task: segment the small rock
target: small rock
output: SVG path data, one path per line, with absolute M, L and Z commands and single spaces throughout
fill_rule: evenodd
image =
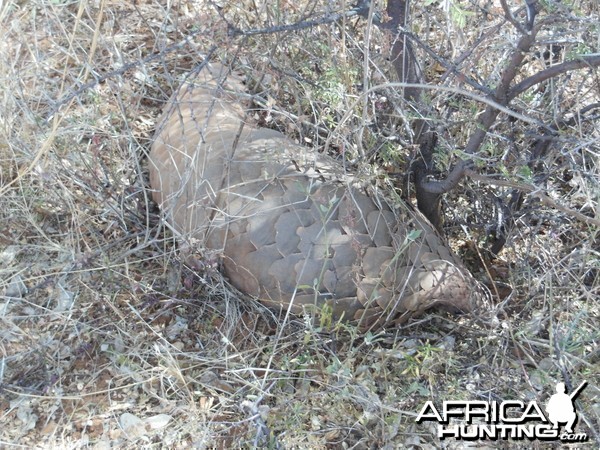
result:
M 169 422 L 173 417 L 167 414 L 159 414 L 145 419 L 144 422 L 152 429 L 157 429 L 164 428 Z
M 7 297 L 18 298 L 22 298 L 28 291 L 26 286 L 23 281 L 21 275 L 17 274 L 12 277 L 5 290 L 4 295 Z
M 128 439 L 132 439 L 137 438 L 146 434 L 146 430 L 144 422 L 136 416 L 130 413 L 125 413 L 120 416 L 119 422 L 121 427 L 126 434 Z

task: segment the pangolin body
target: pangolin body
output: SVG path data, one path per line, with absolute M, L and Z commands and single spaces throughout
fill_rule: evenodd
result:
M 354 322 L 364 329 L 400 324 L 434 305 L 442 305 L 469 312 L 481 294 L 478 285 L 424 217 L 408 205 L 395 203 L 393 207 L 378 191 L 360 188 L 341 170 L 340 163 L 297 144 L 280 132 L 255 126 L 247 120 L 244 108 L 243 86 L 239 78 L 220 65 L 206 64 L 195 80 L 184 83 L 167 105 L 159 122 L 149 158 L 150 182 L 154 198 L 173 227 L 184 236 L 199 238 L 206 248 L 221 252 L 224 273 L 236 288 L 272 307 L 289 308 L 296 314 L 311 308 L 321 312 L 326 306 L 334 318 Z

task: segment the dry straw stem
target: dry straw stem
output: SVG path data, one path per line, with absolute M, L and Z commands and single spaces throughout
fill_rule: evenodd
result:
M 52 147 L 59 131 L 59 127 L 61 122 L 61 115 L 56 115 L 53 119 L 49 135 L 45 139 L 40 148 L 35 155 L 35 156 L 26 168 L 19 171 L 18 175 L 13 179 L 3 185 L 0 189 L 0 196 L 4 195 L 10 188 L 12 186 L 16 184 L 20 181 L 34 169 L 41 160 L 45 157 Z
M 188 73 L 210 53 L 212 60 L 232 61 L 236 56 L 250 77 L 258 71 L 268 74 L 263 87 L 271 103 L 254 113 L 260 120 L 272 110 L 281 111 L 270 124 L 322 147 L 321 135 L 351 145 L 357 126 L 366 126 L 364 149 L 398 117 L 386 118 L 371 104 L 370 123 L 361 125 L 363 98 L 343 127 L 337 124 L 360 91 L 365 52 L 369 54 L 374 86 L 391 73 L 380 32 L 371 29 L 370 49 L 364 49 L 364 18 L 282 34 L 243 37 L 243 46 L 223 36 L 226 25 L 208 2 L 114 1 L 5 1 L 0 11 L 0 167 L 1 173 L 0 226 L 0 446 L 28 448 L 275 448 L 462 448 L 462 444 L 439 440 L 433 428 L 414 424 L 415 415 L 427 400 L 478 399 L 537 401 L 544 405 L 557 381 L 591 382 L 579 397 L 577 430 L 594 437 L 599 425 L 597 388 L 600 384 L 598 327 L 600 287 L 597 231 L 541 208 L 520 215 L 502 255 L 488 264 L 491 275 L 511 289 L 496 328 L 483 328 L 471 318 L 432 313 L 402 329 L 361 336 L 349 326 L 328 333 L 301 317 L 290 315 L 286 326 L 269 310 L 239 295 L 216 270 L 216 258 L 193 241 L 184 247 L 161 225 L 156 205 L 143 199 L 147 188 L 146 160 L 159 110 Z M 478 41 L 477 51 L 457 67 L 485 85 L 493 84 L 493 70 L 514 41 L 501 16 L 484 16 L 469 2 L 454 2 L 474 15 L 464 31 L 465 46 L 438 31 L 448 20 L 437 7 L 415 16 L 415 29 L 429 29 L 423 41 L 443 57 L 448 48 L 464 55 Z M 552 143 L 558 149 L 543 161 L 550 172 L 550 184 L 564 205 L 593 204 L 597 178 L 598 124 L 581 120 L 581 127 L 562 126 L 560 138 Z M 541 122 L 552 123 L 553 111 L 581 110 L 596 96 L 593 70 L 560 75 L 548 91 L 519 97 L 519 111 L 535 111 Z M 319 15 L 345 3 L 245 1 L 219 3 L 230 23 L 259 28 L 304 20 L 308 13 Z M 477 240 L 478 227 L 491 222 L 489 188 L 465 183 L 449 195 L 450 243 L 460 251 L 470 247 L 463 228 Z M 586 29 L 597 25 L 598 3 L 581 1 L 585 20 L 565 22 L 559 32 L 571 42 L 585 41 L 597 53 Z M 474 114 L 468 102 L 456 104 L 458 121 L 448 123 L 447 148 L 462 148 L 461 129 L 468 130 Z M 322 93 L 324 75 L 344 89 L 344 106 L 338 116 Z M 491 143 L 511 143 L 510 132 L 502 123 L 487 136 Z M 408 150 L 390 141 L 403 171 Z M 553 2 L 556 8 L 574 7 L 572 2 Z M 494 162 L 501 158 L 493 152 L 484 156 Z M 323 121 L 329 107 L 333 122 Z M 522 122 L 515 121 L 517 140 Z M 582 178 L 565 179 L 569 172 Z

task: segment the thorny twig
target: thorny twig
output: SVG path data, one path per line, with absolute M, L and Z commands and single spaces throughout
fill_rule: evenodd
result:
M 562 205 L 552 199 L 539 188 L 530 184 L 514 182 L 506 180 L 500 180 L 492 178 L 488 176 L 482 175 L 470 169 L 466 169 L 465 175 L 474 180 L 493 185 L 513 188 L 537 198 L 544 204 L 560 211 L 590 225 L 600 226 L 600 220 L 583 214 L 577 211 Z
M 222 18 L 227 25 L 228 29 L 228 34 L 233 37 L 242 36 L 252 36 L 264 34 L 272 34 L 291 31 L 297 31 L 305 29 L 312 28 L 316 26 L 329 24 L 337 22 L 344 18 L 348 18 L 356 16 L 360 16 L 367 18 L 369 14 L 370 5 L 370 1 L 361 0 L 351 9 L 347 11 L 326 15 L 315 19 L 305 20 L 290 24 L 278 25 L 257 29 L 243 30 L 238 28 L 226 20 L 224 16 L 220 14 Z M 377 25 L 381 24 L 380 17 L 376 14 L 373 18 L 373 23 Z M 217 11 L 220 12 L 220 8 L 217 7 Z
M 185 36 L 182 40 L 163 49 L 140 60 L 127 63 L 120 68 L 99 76 L 95 76 L 94 80 L 72 88 L 69 93 L 60 98 L 53 104 L 50 112 L 45 119 L 48 123 L 60 108 L 82 94 L 109 79 L 123 75 L 127 71 L 151 62 L 192 43 L 192 39 L 206 30 L 199 29 Z M 233 37 L 280 33 L 286 31 L 293 31 L 305 29 L 320 25 L 333 23 L 345 18 L 356 16 L 368 17 L 370 1 L 359 1 L 357 5 L 348 11 L 328 15 L 315 19 L 302 21 L 291 24 L 269 27 L 260 29 L 242 30 L 232 25 L 221 15 L 222 18 L 226 23 L 229 29 L 229 35 Z M 209 59 L 216 49 L 216 44 L 208 50 L 206 59 Z M 378 15 L 373 16 L 373 23 L 379 25 L 381 23 Z M 216 7 L 217 11 L 220 12 L 220 8 Z
M 58 100 L 52 106 L 51 112 L 45 117 L 48 123 L 60 109 L 60 108 L 88 90 L 93 88 L 107 80 L 122 75 L 129 70 L 146 64 L 162 57 L 167 54 L 177 50 L 191 43 L 191 39 L 204 30 L 197 30 L 184 37 L 180 42 L 171 45 L 156 53 L 150 55 L 140 60 L 127 63 L 118 69 L 109 72 L 103 75 L 95 77 L 92 81 L 83 84 L 75 88 Z M 207 60 L 216 50 L 218 46 L 214 45 L 208 50 L 206 58 Z

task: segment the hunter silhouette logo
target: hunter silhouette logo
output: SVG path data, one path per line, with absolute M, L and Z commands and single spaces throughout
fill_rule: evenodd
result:
M 570 394 L 566 393 L 565 383 L 556 383 L 556 393 L 551 396 L 546 405 L 546 415 L 535 400 L 528 403 L 517 400 L 509 400 L 501 402 L 491 401 L 444 401 L 439 411 L 431 401 L 426 402 L 417 417 L 416 422 L 433 421 L 438 422 L 438 437 L 442 439 L 451 438 L 469 440 L 502 439 L 527 440 L 559 440 L 565 442 L 585 442 L 588 438 L 586 433 L 574 433 L 574 427 L 577 421 L 577 415 L 573 402 L 588 383 L 584 381 Z M 564 431 L 560 431 L 560 424 L 565 424 Z
M 561 382 L 557 383 L 556 388 L 556 393 L 552 395 L 546 407 L 549 419 L 553 425 L 553 429 L 558 429 L 559 425 L 559 422 L 566 422 L 567 424 L 565 429 L 567 433 L 573 433 L 573 427 L 578 418 L 573 405 L 573 401 L 585 386 L 587 384 L 585 380 L 575 391 L 569 395 L 565 393 L 565 384 Z

